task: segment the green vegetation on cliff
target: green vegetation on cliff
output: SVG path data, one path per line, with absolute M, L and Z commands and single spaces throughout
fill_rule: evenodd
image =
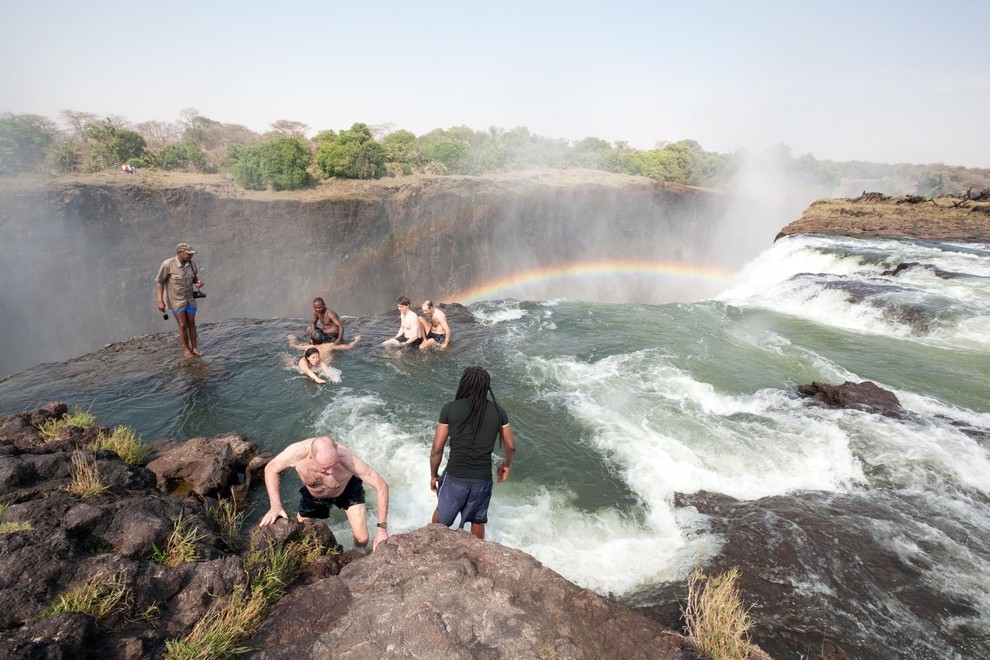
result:
M 62 111 L 62 119 L 70 128 L 63 132 L 53 120 L 34 115 L 0 114 L 0 176 L 29 172 L 50 175 L 90 173 L 125 164 L 138 168 L 214 173 L 225 169 L 241 187 L 252 190 L 296 190 L 324 178 L 366 179 L 422 173 L 470 175 L 540 168 L 581 168 L 647 177 L 662 182 L 711 187 L 729 183 L 743 165 L 745 153 L 722 154 L 705 150 L 694 139 L 659 143 L 651 150 L 638 150 L 621 141 L 611 144 L 595 136 L 572 142 L 533 135 L 527 128 L 474 130 L 464 126 L 433 130 L 419 137 L 406 130 L 356 123 L 344 131 L 324 130 L 307 139 L 310 126 L 285 119 L 271 123 L 271 131 L 261 135 L 239 125 L 226 124 L 200 115 L 196 109 L 188 108 L 175 123 L 153 121 L 132 125 L 121 117 L 98 117 L 87 112 Z M 873 189 L 890 194 L 954 195 L 990 187 L 990 171 L 942 165 L 887 165 L 871 163 L 818 161 L 808 153 L 796 158 L 781 144 L 762 156 L 783 177 L 786 185 L 795 184 L 815 191 L 819 196 L 848 195 Z

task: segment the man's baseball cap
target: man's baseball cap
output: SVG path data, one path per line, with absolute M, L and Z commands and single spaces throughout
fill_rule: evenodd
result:
M 185 252 L 191 255 L 197 254 L 196 253 L 191 244 L 183 242 L 184 243 L 178 243 L 176 247 L 176 253 Z

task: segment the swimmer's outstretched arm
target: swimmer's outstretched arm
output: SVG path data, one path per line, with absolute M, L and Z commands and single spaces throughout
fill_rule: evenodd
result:
M 346 344 L 333 344 L 326 346 L 324 350 L 330 351 L 334 351 L 351 350 L 359 343 L 361 339 L 361 335 L 356 335 L 352 340 L 352 341 Z

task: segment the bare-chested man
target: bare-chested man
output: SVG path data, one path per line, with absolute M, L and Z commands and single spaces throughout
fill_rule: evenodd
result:
M 270 509 L 260 521 L 259 526 L 272 525 L 279 517 L 288 518 L 280 498 L 280 474 L 288 468 L 295 468 L 303 484 L 297 519 L 301 522 L 307 519 L 326 519 L 334 505 L 344 510 L 353 533 L 355 546 L 364 547 L 370 538 L 367 531 L 364 482 L 377 491 L 378 521 L 372 550 L 388 538 L 387 519 L 389 489 L 385 480 L 366 463 L 351 451 L 328 436 L 322 436 L 292 443 L 267 464 L 264 473 L 267 493 L 270 501 Z
M 313 299 L 313 318 L 306 331 L 308 335 L 312 336 L 315 331 L 321 331 L 324 342 L 339 344 L 343 341 L 344 335 L 344 330 L 343 325 L 338 315 L 331 309 L 326 306 L 325 301 L 320 297 Z
M 416 348 L 422 344 L 424 337 L 423 329 L 419 321 L 418 315 L 410 309 L 410 298 L 401 295 L 396 301 L 400 316 L 400 326 L 396 336 L 383 342 L 382 346 L 392 346 Z
M 432 345 L 439 345 L 440 349 L 445 349 L 448 345 L 451 339 L 451 333 L 445 313 L 441 310 L 434 307 L 433 301 L 427 300 L 423 302 L 421 309 L 423 314 L 419 319 L 423 329 L 425 339 L 420 346 L 420 350 L 425 349 Z

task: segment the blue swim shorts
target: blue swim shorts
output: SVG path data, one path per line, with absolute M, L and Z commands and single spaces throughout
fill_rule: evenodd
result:
M 187 303 L 184 308 L 171 310 L 174 316 L 181 313 L 190 314 L 194 314 L 197 312 L 197 308 L 192 305 L 191 303 Z
M 460 521 L 459 528 L 463 528 L 466 523 L 472 523 L 483 524 L 487 523 L 487 515 L 494 481 L 490 478 L 486 479 L 458 478 L 445 474 L 438 491 L 438 522 L 450 527 L 454 522 L 455 518 L 460 514 Z

